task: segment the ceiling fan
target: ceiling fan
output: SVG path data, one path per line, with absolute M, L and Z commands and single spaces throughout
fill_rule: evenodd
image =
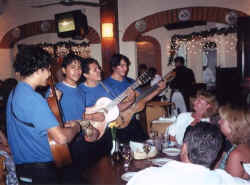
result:
M 96 7 L 102 7 L 104 6 L 109 2 L 105 1 L 104 1 L 101 3 L 92 2 L 83 0 L 46 0 L 40 1 L 42 0 L 35 1 L 33 0 L 31 4 L 29 5 L 34 8 L 39 8 L 49 6 L 60 4 L 61 5 L 67 6 L 78 5 L 82 5 Z

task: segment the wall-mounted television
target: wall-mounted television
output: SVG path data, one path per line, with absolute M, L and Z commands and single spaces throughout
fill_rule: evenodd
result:
M 69 37 L 80 39 L 83 39 L 86 34 L 87 34 L 88 30 L 87 17 L 80 11 L 82 10 L 74 10 L 76 11 L 67 12 L 56 14 L 55 15 L 55 20 L 57 33 L 59 37 L 64 37 L 62 38 Z

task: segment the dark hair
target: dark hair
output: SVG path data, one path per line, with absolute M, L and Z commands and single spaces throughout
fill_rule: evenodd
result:
M 110 62 L 111 71 L 113 71 L 113 67 L 114 68 L 120 65 L 121 60 L 124 60 L 128 66 L 130 65 L 130 61 L 129 61 L 128 57 L 124 56 L 126 55 L 118 54 L 116 54 L 112 56 Z
M 81 64 L 82 66 L 82 61 L 81 63 L 82 58 L 79 56 L 74 54 L 74 53 L 70 53 L 63 58 L 62 67 L 65 68 L 69 65 L 74 61 L 79 61 Z
M 185 61 L 183 57 L 181 56 L 179 56 L 174 59 L 175 63 L 178 62 L 184 65 Z
M 154 77 L 157 73 L 157 72 L 156 68 L 152 67 L 150 67 L 148 71 L 149 73 L 150 74 Z
M 82 58 L 81 61 L 82 65 L 81 63 L 82 67 L 82 74 L 88 74 L 90 69 L 89 66 L 90 64 L 94 63 L 98 65 L 99 68 L 100 66 L 97 60 L 93 58 Z M 81 80 L 81 81 L 85 82 L 83 81 L 86 81 L 86 77 L 85 79 L 84 75 L 82 75 Z
M 211 124 L 207 122 L 200 122 L 194 126 L 189 126 L 186 130 L 183 141 L 183 143 L 187 144 L 188 156 L 189 159 L 192 163 L 202 165 L 207 167 L 210 168 L 213 166 L 222 147 L 223 141 L 223 137 L 219 128 L 215 125 Z
M 21 76 L 26 77 L 32 74 L 36 71 L 43 68 L 49 68 L 49 67 L 52 62 L 52 58 L 50 54 L 46 51 L 39 47 L 35 46 L 25 46 L 27 47 L 19 48 L 19 51 L 16 57 L 16 59 L 13 65 L 14 68 L 16 72 L 20 73 Z

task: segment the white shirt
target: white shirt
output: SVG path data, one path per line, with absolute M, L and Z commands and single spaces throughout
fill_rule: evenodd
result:
M 162 77 L 160 75 L 156 74 L 152 80 L 150 81 L 150 85 L 151 87 L 158 83 L 162 80 Z M 159 94 L 157 95 L 159 96 L 163 96 L 165 93 L 166 88 Z
M 156 74 L 152 80 L 150 81 L 150 85 L 151 87 L 156 84 L 163 79 L 162 78 L 160 75 Z
M 128 185 L 229 185 L 244 184 L 248 184 L 248 182 L 244 180 L 237 177 L 233 177 L 223 170 L 219 169 L 211 170 L 203 166 L 189 163 L 185 163 L 176 161 L 170 161 L 162 167 L 150 167 L 140 171 L 131 178 L 127 184 Z
M 180 93 L 180 92 L 176 90 L 173 94 L 171 100 L 175 105 L 175 109 L 172 110 L 174 115 L 178 115 L 179 112 L 178 111 L 179 109 L 180 113 L 185 112 L 187 112 L 186 106 L 182 93 Z
M 174 136 L 178 144 L 182 145 L 183 141 L 184 134 L 186 130 L 186 129 L 194 120 L 194 119 L 191 112 L 180 113 L 179 115 L 174 123 L 171 125 L 169 127 L 166 131 L 166 132 L 169 132 L 164 135 L 171 134 L 169 135 Z M 211 120 L 208 118 L 204 118 L 200 120 L 209 122 Z

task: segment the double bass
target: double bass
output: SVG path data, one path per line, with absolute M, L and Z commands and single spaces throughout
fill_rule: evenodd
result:
M 51 134 L 48 134 L 48 138 L 51 151 L 56 165 L 59 168 L 72 163 L 71 155 L 67 144 L 59 144 L 54 141 L 50 135 Z M 54 83 L 53 71 L 51 69 L 51 75 L 49 81 L 50 89 L 51 87 L 52 96 L 47 98 L 47 101 L 50 108 L 56 117 L 60 127 L 64 128 L 64 124 L 62 118 L 62 114 L 61 107 L 57 98 L 56 92 L 55 88 Z

